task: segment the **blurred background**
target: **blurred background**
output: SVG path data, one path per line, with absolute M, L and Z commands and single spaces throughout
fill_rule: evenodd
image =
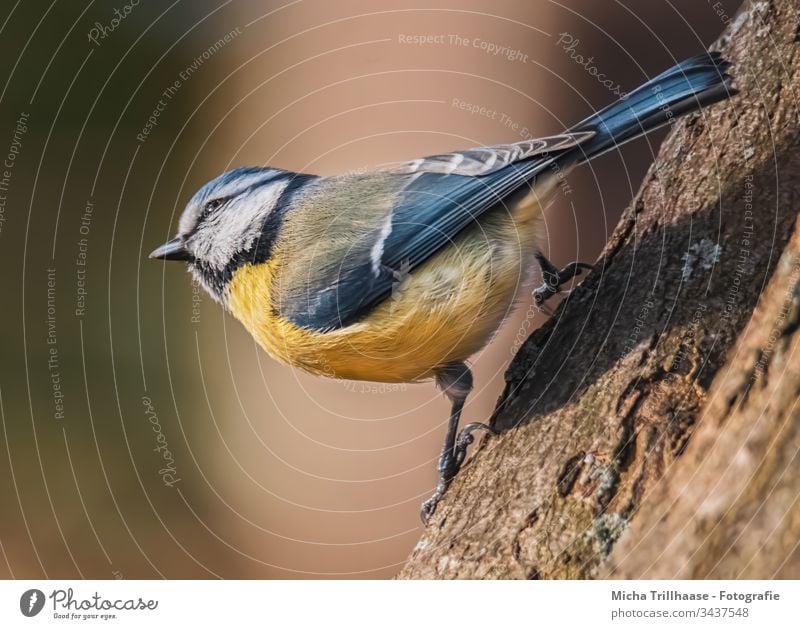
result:
M 229 1 L 55 0 L 51 3 L 5 2 L 0 9 L 0 250 L 4 300 L 0 330 L 0 578 L 388 578 L 395 574 L 422 533 L 418 507 L 436 483 L 435 467 L 449 406 L 432 384 L 386 386 L 319 379 L 279 365 L 262 352 L 238 324 L 205 295 L 180 266 L 147 260 L 147 253 L 173 233 L 184 202 L 207 180 L 236 165 L 269 165 L 327 175 L 435 153 L 559 132 L 682 58 L 706 49 L 734 14 L 739 0 L 580 0 Z M 594 260 L 648 167 L 662 135 L 655 134 L 574 173 L 548 212 L 541 246 L 556 263 Z M 477 390 L 468 403 L 465 422 L 487 419 L 502 388 L 504 370 L 526 328 L 524 303 L 490 346 L 474 359 Z

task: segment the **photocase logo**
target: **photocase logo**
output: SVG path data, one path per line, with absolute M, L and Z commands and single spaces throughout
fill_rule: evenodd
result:
M 30 589 L 23 593 L 20 599 L 20 610 L 23 615 L 27 617 L 33 617 L 40 613 L 44 606 L 45 602 L 45 596 L 43 592 L 37 589 Z
M 31 589 L 24 592 L 20 598 L 20 612 L 27 617 L 33 617 L 39 614 L 45 605 L 46 599 L 50 599 L 54 618 L 68 620 L 108 620 L 120 617 L 119 612 L 147 612 L 156 610 L 159 604 L 158 600 L 139 597 L 112 599 L 106 598 L 96 591 L 84 599 L 80 594 L 76 595 L 72 588 L 54 590 L 46 596 L 40 589 Z

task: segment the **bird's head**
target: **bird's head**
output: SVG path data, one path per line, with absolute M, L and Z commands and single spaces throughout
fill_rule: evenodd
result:
M 203 186 L 189 201 L 181 216 L 177 235 L 151 253 L 150 258 L 186 262 L 214 299 L 222 302 L 225 285 L 237 268 L 247 263 L 263 262 L 268 255 L 291 196 L 290 192 L 311 177 L 275 168 L 259 167 L 245 167 L 224 173 Z

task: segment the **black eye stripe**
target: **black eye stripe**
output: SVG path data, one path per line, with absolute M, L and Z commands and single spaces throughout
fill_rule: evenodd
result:
M 296 177 L 295 173 L 286 171 L 284 172 L 277 172 L 266 178 L 256 182 L 233 195 L 215 198 L 209 200 L 204 204 L 203 209 L 202 218 L 205 218 L 209 212 L 214 210 L 233 198 L 250 193 L 258 188 Z

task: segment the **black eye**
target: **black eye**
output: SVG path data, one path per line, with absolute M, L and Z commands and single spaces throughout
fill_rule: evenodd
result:
M 224 203 L 224 198 L 217 198 L 209 201 L 205 204 L 204 211 L 207 213 L 214 210 L 219 207 Z
M 198 221 L 203 221 L 215 210 L 224 204 L 227 199 L 223 198 L 217 198 L 207 201 L 204 205 L 200 216 Z

